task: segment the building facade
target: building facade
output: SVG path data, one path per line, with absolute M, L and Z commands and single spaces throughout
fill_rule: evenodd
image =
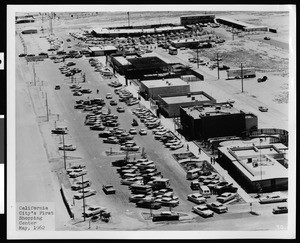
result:
M 199 23 L 214 23 L 215 17 L 215 15 L 205 15 L 201 14 L 203 15 L 193 15 L 181 16 L 180 19 L 180 24 L 183 25 L 189 25 Z

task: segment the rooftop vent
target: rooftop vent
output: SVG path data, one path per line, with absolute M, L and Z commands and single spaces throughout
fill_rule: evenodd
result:
M 187 93 L 187 97 L 191 97 L 191 93 Z

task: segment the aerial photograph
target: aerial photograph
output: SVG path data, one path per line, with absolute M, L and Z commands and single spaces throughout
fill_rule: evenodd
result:
M 8 139 L 15 151 L 8 154 L 8 195 L 8 235 L 12 238 L 58 237 L 69 238 L 193 238 L 197 239 L 246 236 L 250 238 L 261 237 L 292 237 L 295 213 L 294 189 L 295 163 L 289 164 L 289 158 L 295 162 L 292 139 L 295 111 L 291 107 L 295 79 L 293 65 L 291 15 L 295 9 L 290 5 L 248 8 L 229 6 L 174 6 L 169 8 L 157 5 L 136 7 L 132 6 L 52 6 L 48 8 L 36 5 L 8 6 L 8 43 L 11 53 L 8 60 L 9 69 L 8 96 L 12 103 L 8 104 L 8 126 Z

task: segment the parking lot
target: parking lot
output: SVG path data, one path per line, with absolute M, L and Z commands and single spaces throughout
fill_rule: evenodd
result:
M 67 125 L 69 133 L 64 138 L 70 143 L 76 145 L 76 151 L 67 151 L 67 168 L 77 163 L 86 165 L 87 175 L 83 177 L 91 181 L 91 188 L 97 191 L 96 195 L 86 198 L 85 202 L 87 206 L 100 205 L 107 208 L 112 214 L 111 224 L 101 225 L 110 230 L 121 226 L 123 229 L 145 228 L 145 218 L 142 213 L 150 210 L 137 208 L 128 199 L 131 194 L 129 189 L 125 186 L 120 184 L 120 179 L 115 167 L 111 166 L 112 161 L 123 158 L 125 154 L 117 156 L 110 156 L 104 151 L 119 151 L 120 145 L 103 143 L 102 139 L 98 137 L 99 131 L 92 131 L 88 126 L 84 125 L 86 114 L 89 112 L 74 108 L 78 99 L 91 100 L 95 98 L 103 98 L 107 104 L 102 109 L 110 112 L 118 117 L 119 126 L 128 131 L 132 126 L 133 119 L 137 119 L 139 125 L 134 128 L 139 129 L 146 127 L 133 113 L 133 109 L 140 107 L 139 103 L 130 107 L 119 101 L 119 97 L 108 84 L 117 77 L 107 78 L 94 71 L 87 58 L 83 58 L 72 59 L 76 67 L 80 69 L 82 73 L 77 73 L 73 78 L 62 75 L 58 69 L 63 63 L 55 63 L 48 59 L 35 65 L 36 75 L 38 79 L 38 86 L 30 87 L 32 93 L 37 95 L 33 102 L 43 99 L 47 92 L 47 102 L 52 115 L 48 124 L 40 124 L 43 136 L 52 139 L 45 142 L 45 146 L 49 161 L 58 161 L 50 163 L 52 168 L 67 190 L 68 195 L 72 198 L 73 193 L 70 189 L 73 179 L 69 180 L 63 169 L 62 156 L 62 151 L 57 151 L 58 146 L 61 145 L 61 136 L 57 135 L 49 136 L 50 130 L 59 124 Z M 151 130 L 148 130 L 148 134 L 143 136 L 139 134 L 134 135 L 134 142 L 140 147 L 140 151 L 144 150 L 149 160 L 153 160 L 157 168 L 165 178 L 169 178 L 171 186 L 174 190 L 174 194 L 179 197 L 179 205 L 173 210 L 184 214 L 183 218 L 197 222 L 206 222 L 217 221 L 221 219 L 241 219 L 247 215 L 253 217 L 246 213 L 249 205 L 244 205 L 229 207 L 229 213 L 217 215 L 211 218 L 203 219 L 190 211 L 195 204 L 187 200 L 187 195 L 191 193 L 190 182 L 186 180 L 186 173 L 180 165 L 175 161 L 169 148 L 165 148 L 160 141 L 155 140 Z M 82 220 L 82 202 L 78 200 L 73 202 L 75 217 L 70 223 L 78 227 L 82 227 L 86 225 Z M 77 84 L 93 92 L 74 97 L 70 88 L 71 84 Z M 102 185 L 111 184 L 116 190 L 115 195 L 105 195 L 102 190 Z M 41 104 L 37 105 L 37 116 L 46 116 L 46 109 Z M 118 101 L 116 106 L 108 105 L 110 99 L 105 98 L 108 92 L 112 94 L 112 100 Z M 116 109 L 120 105 L 125 108 L 125 113 L 119 113 Z M 129 155 L 130 159 L 138 159 L 142 156 L 138 153 L 134 155 Z M 186 152 L 186 146 L 175 151 L 175 153 Z M 56 85 L 60 86 L 60 90 L 54 90 Z M 215 195 L 208 200 L 215 201 Z M 26 65 L 31 71 L 31 63 Z M 104 58 L 99 59 L 104 65 Z M 83 83 L 83 75 L 85 73 L 85 82 Z M 267 212 L 271 208 L 264 207 Z

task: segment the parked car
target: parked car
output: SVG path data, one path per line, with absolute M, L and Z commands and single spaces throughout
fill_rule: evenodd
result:
M 85 170 L 80 171 L 82 172 L 73 172 L 69 173 L 69 177 L 72 178 L 76 178 L 80 176 L 86 175 L 87 173 L 87 171 Z
M 205 198 L 199 193 L 192 193 L 194 194 L 189 194 L 187 197 L 188 200 L 197 204 L 205 203 L 206 202 L 206 198 Z
M 138 126 L 138 123 L 134 118 L 133 121 L 131 125 L 134 126 Z
M 270 203 L 285 202 L 287 201 L 287 197 L 283 195 L 281 195 L 274 193 L 276 194 L 270 195 L 268 195 L 264 197 L 259 198 L 259 202 L 262 204 Z
M 73 94 L 73 96 L 82 96 L 82 93 L 79 91 L 75 91 Z
M 108 138 L 103 140 L 104 143 L 114 144 L 118 144 L 119 142 L 119 140 L 115 137 L 108 137 Z
M 145 129 L 140 129 L 139 132 L 140 135 L 147 135 L 147 130 Z
M 71 151 L 75 151 L 76 150 L 76 146 L 75 146 L 71 144 L 64 144 L 64 146 L 59 146 L 59 150 Z
M 174 199 L 171 197 L 164 197 L 156 199 L 155 198 L 155 202 L 161 203 L 162 206 L 173 207 L 175 207 L 179 205 L 179 201 L 178 199 Z
M 112 185 L 103 185 L 102 187 L 102 191 L 103 190 L 105 194 L 115 194 L 116 192 L 116 191 L 113 187 Z
M 22 53 L 18 55 L 20 56 L 18 57 L 23 57 L 28 56 L 26 54 Z
M 117 109 L 117 112 L 122 113 L 120 112 L 125 112 L 125 108 L 121 107 L 117 107 L 116 111 Z
M 288 207 L 286 206 L 277 206 L 275 209 L 274 207 L 272 211 L 273 213 L 274 214 L 279 214 L 288 213 Z
M 264 40 L 270 40 L 271 38 L 266 36 L 265 38 L 264 36 Z
M 137 151 L 141 148 L 140 147 L 136 145 L 137 146 L 121 146 L 120 148 L 121 150 L 130 151 Z
M 111 93 L 107 93 L 106 95 L 106 99 L 112 99 L 113 98 Z
M 138 201 L 136 204 L 137 207 L 145 208 L 154 209 L 159 209 L 163 206 L 161 204 L 156 202 L 146 201 L 141 200 L 142 201 Z
M 137 129 L 133 128 L 130 128 L 128 132 L 132 135 L 138 134 L 137 133 Z
M 260 106 L 258 107 L 259 111 L 263 112 L 267 112 L 268 110 L 268 108 L 264 106 Z
M 138 177 L 123 179 L 121 179 L 121 184 L 124 185 L 130 185 L 135 183 L 136 184 L 142 184 L 143 182 L 143 177 L 139 176 L 136 176 Z
M 67 134 L 67 128 L 65 127 L 58 127 L 52 130 L 51 131 L 52 134 Z
M 219 196 L 217 196 L 216 200 L 222 203 L 225 203 L 232 200 L 236 197 L 237 194 L 235 193 L 226 192 L 224 193 L 223 193 Z
M 90 129 L 90 130 L 94 130 L 101 131 L 105 130 L 105 126 L 101 125 L 93 125 L 95 126 L 91 126 Z
M 71 186 L 71 189 L 74 190 L 78 190 L 83 189 L 92 185 L 91 184 L 89 181 L 87 181 L 83 183 L 76 183 Z
M 60 85 L 55 85 L 55 90 L 60 90 Z
M 135 203 L 143 200 L 146 196 L 145 194 L 136 194 L 129 197 L 129 202 L 134 202 Z
M 209 209 L 208 209 L 207 205 L 196 205 L 198 206 L 193 206 L 192 209 L 192 211 L 205 218 L 210 217 L 212 217 L 214 214 L 214 212 Z
M 212 203 L 208 203 L 206 204 L 208 208 L 215 212 L 220 213 L 226 213 L 228 210 L 228 208 L 221 203 L 219 202 L 210 202 Z
M 176 145 L 171 145 L 170 148 L 172 150 L 176 150 L 183 147 L 184 145 L 181 143 Z
M 111 100 L 110 103 L 110 105 L 115 106 L 117 105 L 117 102 L 115 100 Z
M 190 188 L 193 190 L 199 190 L 200 188 L 200 183 L 197 179 L 197 181 L 192 181 L 190 185 Z
M 96 195 L 96 190 L 88 189 L 83 189 L 86 191 L 83 193 L 81 192 L 74 194 L 74 199 L 82 199 L 84 195 L 85 199 L 87 197 L 93 196 L 91 195 Z
M 164 211 L 157 214 L 153 214 L 152 221 L 154 222 L 158 221 L 162 221 L 179 220 L 180 216 L 179 213 L 168 211 Z
M 92 93 L 92 90 L 90 89 L 81 89 L 81 93 Z

